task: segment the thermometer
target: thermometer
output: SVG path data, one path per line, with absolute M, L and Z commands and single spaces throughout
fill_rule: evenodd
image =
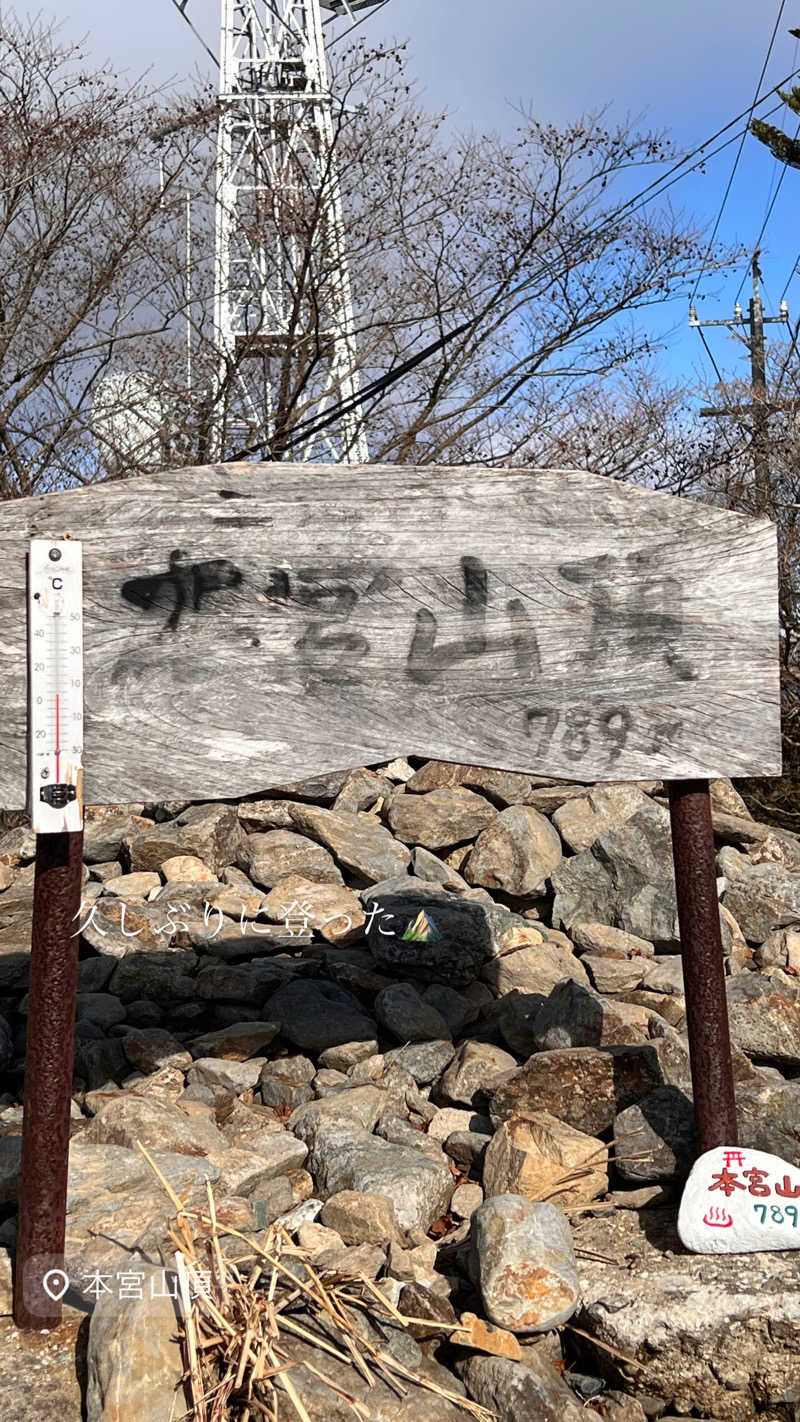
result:
M 34 832 L 49 833 L 81 830 L 83 823 L 82 775 L 83 729 L 82 545 L 79 541 L 36 538 L 30 541 L 28 588 L 29 725 L 29 811 Z

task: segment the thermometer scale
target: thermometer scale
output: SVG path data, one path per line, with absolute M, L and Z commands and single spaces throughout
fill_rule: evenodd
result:
M 82 774 L 83 727 L 82 545 L 79 541 L 36 538 L 30 541 L 28 593 L 29 715 L 29 809 L 33 831 L 40 833 L 74 832 L 83 828 Z

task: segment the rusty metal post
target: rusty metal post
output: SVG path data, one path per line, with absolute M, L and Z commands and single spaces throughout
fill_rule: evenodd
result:
M 77 919 L 80 910 L 83 837 L 82 831 L 37 834 L 28 1010 L 23 1126 L 14 1307 L 14 1319 L 20 1329 L 51 1328 L 61 1323 L 63 1286 L 56 1274 L 49 1279 L 49 1292 L 43 1281 L 51 1271 L 64 1272 L 65 1225 L 76 1002 L 78 946 Z
M 723 957 L 716 879 L 716 866 L 708 780 L 696 780 L 668 783 L 675 875 L 693 1089 L 695 1117 L 702 1153 L 720 1145 L 737 1145 L 738 1139 Z

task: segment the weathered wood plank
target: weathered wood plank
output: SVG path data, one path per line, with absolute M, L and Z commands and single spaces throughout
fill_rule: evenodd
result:
M 0 651 L 4 712 L 0 729 L 0 806 L 19 807 L 25 800 L 26 749 L 25 557 L 30 536 L 70 534 L 85 544 L 85 792 L 88 803 L 244 794 L 317 772 L 376 762 L 400 752 L 584 780 L 780 773 L 776 542 L 773 525 L 579 472 L 249 465 L 194 468 L 14 502 L 0 507 Z

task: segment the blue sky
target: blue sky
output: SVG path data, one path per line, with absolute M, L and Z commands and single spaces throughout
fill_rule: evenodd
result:
M 594 0 L 561 0 L 556 4 L 511 0 L 389 0 L 382 10 L 368 14 L 361 32 L 379 39 L 409 39 L 412 69 L 431 108 L 447 107 L 456 125 L 503 129 L 514 126 L 513 104 L 529 104 L 539 118 L 559 124 L 610 103 L 611 117 L 640 116 L 653 127 L 668 129 L 679 146 L 694 147 L 751 103 L 779 9 L 779 0 L 673 0 L 665 7 L 629 0 L 602 7 Z M 16 5 L 17 14 L 58 15 L 65 39 L 87 36 L 94 55 L 134 74 L 146 71 L 159 80 L 210 70 L 209 63 L 169 0 L 139 0 L 135 6 L 106 0 L 66 0 L 58 9 L 46 0 L 41 6 Z M 775 310 L 786 286 L 793 321 L 800 317 L 800 277 L 789 278 L 800 253 L 800 170 L 785 173 L 764 241 L 763 267 L 768 311 Z M 780 169 L 765 148 L 747 138 L 718 233 L 725 242 L 754 244 Z M 654 320 L 653 332 L 667 341 L 664 358 L 671 372 L 699 378 L 712 375 L 696 333 L 688 331 L 684 303 L 665 305 Z M 737 149 L 735 143 L 709 164 L 705 173 L 690 177 L 671 190 L 672 203 L 710 224 L 715 221 Z M 800 0 L 784 0 L 781 23 L 762 89 L 769 89 L 800 64 L 799 46 L 787 29 L 800 26 Z M 700 316 L 728 316 L 745 267 L 731 279 L 710 276 L 700 283 L 697 303 Z M 212 48 L 217 46 L 218 0 L 188 0 L 188 11 Z M 707 333 L 719 364 L 730 372 L 742 371 L 741 347 L 723 331 Z M 790 113 L 785 122 L 793 133 L 797 121 Z

